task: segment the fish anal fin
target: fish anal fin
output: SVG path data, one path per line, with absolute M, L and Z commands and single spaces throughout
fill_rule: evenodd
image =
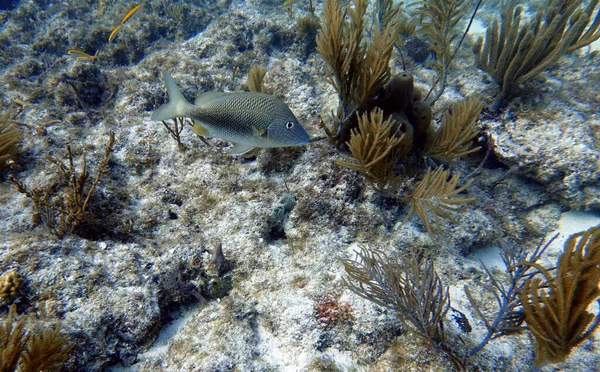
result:
M 256 147 L 255 148 L 241 155 L 246 159 L 250 159 L 256 157 L 261 149 L 262 148 Z
M 228 151 L 228 155 L 232 156 L 237 155 L 242 155 L 251 151 L 256 147 L 253 145 L 241 143 L 234 143 L 234 146 Z

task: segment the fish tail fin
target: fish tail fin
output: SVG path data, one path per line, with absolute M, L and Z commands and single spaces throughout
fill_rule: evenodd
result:
M 172 77 L 171 77 L 167 71 L 162 71 L 163 78 L 168 91 L 169 102 L 161 106 L 153 112 L 151 120 L 156 121 L 160 121 L 177 117 L 187 116 L 186 114 L 190 105 L 183 95 L 180 91 Z

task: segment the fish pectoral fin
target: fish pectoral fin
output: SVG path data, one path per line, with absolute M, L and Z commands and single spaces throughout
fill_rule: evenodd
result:
M 192 130 L 195 134 L 203 136 L 209 136 L 209 133 L 207 129 L 203 126 L 197 122 L 195 120 Z
M 267 137 L 268 133 L 268 130 L 266 129 L 260 129 L 254 128 L 252 129 L 254 136 L 259 137 L 263 137 L 263 138 Z
M 235 155 L 241 155 L 253 150 L 256 147 L 253 145 L 241 143 L 234 143 L 234 146 L 229 150 L 228 155 L 234 156 Z

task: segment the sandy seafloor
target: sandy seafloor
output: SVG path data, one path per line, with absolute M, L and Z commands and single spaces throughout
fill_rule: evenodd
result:
M 13 10 L 0 12 L 0 91 L 3 108 L 17 111 L 23 138 L 12 168 L 0 175 L 0 274 L 16 269 L 26 280 L 15 301 L 20 313 L 40 314 L 44 308 L 49 319 L 62 319 L 63 332 L 74 347 L 65 370 L 192 371 L 391 371 L 452 371 L 450 360 L 403 330 L 392 312 L 358 297 L 343 286 L 344 269 L 338 258 L 353 258 L 357 243 L 367 243 L 391 253 L 415 249 L 434 259 L 440 277 L 450 288 L 452 307 L 466 315 L 473 331 L 463 334 L 449 312 L 446 332 L 453 347 L 476 345 L 485 330 L 464 295 L 463 286 L 469 286 L 480 302 L 493 311 L 493 298 L 481 297 L 486 278 L 478 262 L 497 263 L 497 241 L 532 247 L 558 229 L 564 236 L 600 224 L 600 112 L 598 56 L 587 48 L 567 57 L 529 83 L 529 93 L 513 101 L 497 115 L 485 110 L 478 123 L 492 154 L 467 191 L 476 200 L 452 222 L 444 222 L 440 236 L 430 237 L 416 215 L 398 231 L 392 228 L 409 210 L 404 203 L 380 196 L 356 172 L 336 166 L 337 150 L 325 140 L 300 148 L 261 151 L 254 161 L 226 155 L 227 142 L 213 139 L 209 148 L 187 128 L 182 134 L 183 154 L 161 124 L 150 120 L 152 109 L 165 102 L 166 92 L 158 71 L 168 69 L 188 99 L 208 90 L 241 91 L 251 65 L 267 66 L 266 87 L 287 103 L 312 137 L 325 135 L 317 123 L 337 106 L 337 95 L 325 79 L 324 63 L 312 45 L 297 33 L 297 18 L 307 14 L 307 1 L 295 2 L 292 17 L 273 0 L 148 1 L 119 31 L 113 43 L 106 43 L 109 32 L 135 3 L 120 1 L 23 1 Z M 60 239 L 35 220 L 33 203 L 7 182 L 8 173 L 32 188 L 56 183 L 56 169 L 43 158 L 46 153 L 62 158 L 67 141 L 72 145 L 77 163 L 84 148 L 92 176 L 102 156 L 110 131 L 116 131 L 115 151 L 92 199 L 83 228 Z M 448 89 L 433 109 L 439 113 L 459 98 L 476 93 L 489 104 L 498 88 L 474 63 L 470 36 L 451 67 Z M 534 353 L 527 333 L 494 340 L 468 363 L 473 371 L 524 371 L 531 366 Z M 545 371 L 594 371 L 600 363 L 600 335 L 595 335 L 578 347 L 564 363 L 544 367 Z M 354 320 L 325 325 L 314 315 L 315 304 L 329 298 L 351 306 Z M 298 202 L 283 224 L 285 238 L 271 234 L 266 226 L 271 211 L 289 191 Z M 433 71 L 407 59 L 407 68 L 414 76 L 416 85 L 426 89 L 434 77 Z M 233 269 L 220 277 L 210 263 L 218 240 Z M 475 170 L 485 156 L 483 151 L 449 166 L 452 171 L 466 175 Z M 95 65 L 66 55 L 70 48 L 101 52 Z M 543 263 L 552 266 L 562 249 L 558 241 L 549 248 Z M 47 128 L 45 135 L 35 131 L 35 126 L 56 119 L 62 121 Z M 496 10 L 485 8 L 478 23 L 485 26 Z M 391 61 L 394 73 L 402 70 L 397 52 Z M 9 304 L 0 302 L 0 317 L 6 317 Z M 77 98 L 69 82 L 81 89 Z M 322 3 L 317 0 L 317 15 L 322 14 Z

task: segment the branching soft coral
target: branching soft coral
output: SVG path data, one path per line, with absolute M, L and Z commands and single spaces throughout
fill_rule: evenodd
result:
M 372 40 L 368 43 L 364 39 L 364 17 L 367 7 L 367 0 L 353 0 L 354 7 L 344 6 L 339 0 L 325 0 L 323 25 L 317 37 L 317 49 L 327 64 L 327 79 L 335 89 L 338 95 L 339 103 L 337 117 L 339 123 L 336 135 L 338 145 L 343 144 L 350 138 L 351 125 L 346 125 L 348 120 L 352 118 L 357 112 L 370 111 L 369 107 L 377 92 L 381 90 L 390 78 L 389 62 L 393 51 L 394 37 L 391 26 L 383 29 L 375 28 Z
M 566 53 L 588 45 L 600 37 L 600 10 L 596 9 L 600 0 L 591 0 L 586 7 L 583 1 L 575 0 L 548 0 L 546 6 L 542 8 L 528 21 L 522 22 L 523 7 L 515 5 L 515 1 L 511 0 L 503 12 L 500 22 L 496 21 L 488 28 L 485 39 L 480 38 L 475 47 L 477 66 L 487 72 L 500 86 L 501 90 L 494 103 L 494 109 L 499 109 L 506 101 L 517 93 L 519 86 L 547 69 Z
M 440 167 L 433 171 L 429 169 L 422 180 L 418 182 L 413 192 L 409 197 L 410 209 L 402 223 L 398 223 L 395 227 L 398 228 L 404 224 L 413 213 L 416 213 L 424 223 L 427 231 L 431 234 L 440 231 L 439 222 L 440 217 L 451 220 L 453 219 L 451 212 L 457 211 L 463 209 L 465 203 L 473 201 L 475 198 L 460 197 L 458 194 L 465 190 L 470 184 L 470 180 L 461 186 L 458 185 L 459 179 L 459 175 L 454 175 L 450 177 L 450 172 Z
M 571 235 L 565 244 L 564 253 L 558 258 L 558 264 L 554 272 L 536 263 L 524 262 L 523 265 L 530 265 L 539 270 L 544 278 L 535 277 L 525 282 L 520 297 L 528 329 L 533 334 L 535 342 L 535 366 L 540 367 L 548 363 L 557 363 L 565 360 L 572 350 L 588 338 L 600 325 L 600 315 L 588 312 L 589 306 L 600 297 L 600 225 L 587 231 Z
M 479 132 L 475 122 L 483 107 L 483 103 L 477 99 L 473 98 L 469 98 L 454 104 L 448 112 L 444 114 L 440 128 L 430 137 L 425 151 L 426 155 L 438 160 L 443 160 L 447 161 L 462 157 L 479 150 L 479 147 L 473 147 L 472 142 Z
M 395 124 L 391 117 L 384 121 L 382 109 L 375 109 L 369 115 L 365 114 L 358 118 L 359 125 L 358 129 L 352 129 L 351 139 L 347 144 L 353 157 L 343 156 L 345 160 L 336 160 L 337 164 L 357 171 L 364 175 L 374 186 L 377 190 L 385 193 L 394 192 L 399 181 L 394 169 L 398 153 L 404 144 L 405 134 L 398 131 L 393 131 Z
M 9 123 L 9 119 L 10 111 L 6 111 L 0 115 L 0 170 L 6 167 L 7 161 L 14 157 L 17 151 L 17 145 L 21 138 L 19 131 L 13 126 Z

